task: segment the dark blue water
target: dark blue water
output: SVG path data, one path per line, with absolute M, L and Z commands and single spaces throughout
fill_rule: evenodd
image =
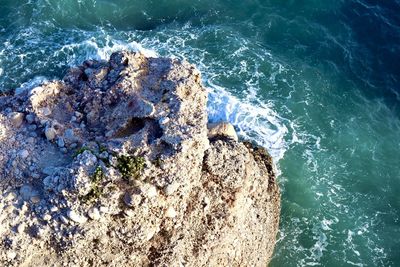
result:
M 149 55 L 185 58 L 197 65 L 203 73 L 204 83 L 209 89 L 209 112 L 211 121 L 223 119 L 231 121 L 243 138 L 251 139 L 268 148 L 276 161 L 283 195 L 280 231 L 274 257 L 270 266 L 400 266 L 400 90 L 400 2 L 393 0 L 370 1 L 364 0 L 283 0 L 172 1 L 42 0 L 0 0 L 0 89 L 6 91 L 22 87 L 30 88 L 44 80 L 62 77 L 68 67 L 89 58 L 106 58 L 114 51 L 122 49 L 141 50 Z

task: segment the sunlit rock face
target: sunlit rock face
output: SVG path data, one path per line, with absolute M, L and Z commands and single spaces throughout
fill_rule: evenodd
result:
M 62 81 L 51 81 L 31 90 L 0 98 L 0 207 L 2 211 L 0 217 L 0 264 L 6 266 L 64 266 L 72 263 L 81 266 L 265 266 L 271 257 L 279 224 L 280 194 L 276 182 L 271 158 L 264 149 L 239 141 L 233 127 L 224 122 L 207 126 L 207 93 L 201 82 L 200 74 L 195 67 L 187 62 L 166 58 L 149 58 L 140 53 L 119 52 L 112 54 L 109 61 L 89 60 L 68 72 Z

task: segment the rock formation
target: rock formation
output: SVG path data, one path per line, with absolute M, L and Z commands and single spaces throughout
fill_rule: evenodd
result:
M 271 158 L 265 150 L 248 143 L 239 142 L 232 126 L 226 123 L 207 127 L 206 90 L 201 84 L 200 74 L 194 66 L 184 61 L 165 58 L 147 58 L 139 53 L 119 52 L 113 54 L 108 62 L 91 60 L 85 61 L 82 66 L 70 69 L 62 81 L 47 82 L 29 91 L 19 91 L 15 96 L 0 96 L 0 266 L 266 266 L 272 254 L 279 221 L 280 195 L 273 170 Z

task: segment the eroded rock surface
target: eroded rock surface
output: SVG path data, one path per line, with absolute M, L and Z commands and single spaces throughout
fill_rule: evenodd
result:
M 280 196 L 273 171 L 271 158 L 265 150 L 246 143 L 239 142 L 232 126 L 228 124 L 213 125 L 208 133 L 206 108 L 207 94 L 201 83 L 200 74 L 193 65 L 175 59 L 159 58 L 147 58 L 139 53 L 119 52 L 113 54 L 108 62 L 90 60 L 69 71 L 62 81 L 47 82 L 28 92 L 21 92 L 17 95 L 0 97 L 0 266 L 266 266 L 272 253 L 279 222 Z

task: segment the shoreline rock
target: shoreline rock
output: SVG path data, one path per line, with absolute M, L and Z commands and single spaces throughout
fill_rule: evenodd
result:
M 86 60 L 81 66 L 70 69 L 62 81 L 46 82 L 30 91 L 0 97 L 0 228 L 0 265 L 15 266 L 90 266 L 266 266 L 272 254 L 279 223 L 280 194 L 273 170 L 272 159 L 265 150 L 248 143 L 239 142 L 233 126 L 224 122 L 208 126 L 206 109 L 207 93 L 201 82 L 200 72 L 186 61 L 166 58 L 148 58 L 141 54 L 123 51 L 112 54 L 109 61 Z M 40 258 L 30 257 L 34 254 L 41 254 Z

